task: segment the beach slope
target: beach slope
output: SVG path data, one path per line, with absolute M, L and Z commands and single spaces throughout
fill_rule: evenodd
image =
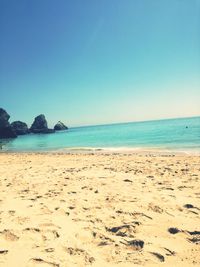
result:
M 41 154 L 19 153 L 0 153 L 0 266 L 12 267 L 16 266 L 25 267 L 73 267 L 92 266 L 96 267 L 165 266 L 200 266 L 200 188 L 199 184 L 200 172 L 200 156 L 156 154 L 107 153 L 72 154 L 46 153 Z

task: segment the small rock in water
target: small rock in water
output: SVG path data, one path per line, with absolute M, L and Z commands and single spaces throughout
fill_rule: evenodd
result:
M 52 129 L 50 129 L 48 128 L 46 119 L 44 115 L 42 114 L 40 115 L 36 117 L 35 117 L 34 121 L 31 126 L 30 131 L 33 133 L 37 133 L 35 134 L 42 133 L 52 133 L 56 131 Z
M 67 130 L 68 128 L 65 124 L 60 121 L 54 126 L 54 130 L 59 131 L 63 130 Z

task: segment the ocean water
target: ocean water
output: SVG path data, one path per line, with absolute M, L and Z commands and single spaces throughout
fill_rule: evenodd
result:
M 1 151 L 69 151 L 78 149 L 82 150 L 101 149 L 125 150 L 127 149 L 140 150 L 151 149 L 171 151 L 200 152 L 200 117 L 194 117 L 192 118 L 188 118 L 174 119 L 127 123 L 81 127 L 71 128 L 66 131 L 61 131 L 54 134 L 32 134 L 18 137 L 18 138 L 10 140 L 0 140 L 0 145 Z

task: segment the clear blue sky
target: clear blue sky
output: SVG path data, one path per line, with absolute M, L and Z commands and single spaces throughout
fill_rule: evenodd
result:
M 200 0 L 83 0 L 0 0 L 0 106 L 6 109 L 11 116 L 11 121 L 19 119 L 26 122 L 30 125 L 34 117 L 41 113 L 45 114 L 50 127 L 60 119 L 70 126 L 154 119 L 200 115 Z

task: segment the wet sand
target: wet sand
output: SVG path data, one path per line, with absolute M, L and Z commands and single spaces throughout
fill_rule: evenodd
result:
M 121 153 L 103 153 L 69 154 L 49 153 L 45 154 L 23 153 L 0 153 L 0 267 L 30 267 L 34 266 L 43 267 L 80 267 L 84 266 L 103 267 L 162 266 L 200 266 L 200 156 L 185 155 Z

